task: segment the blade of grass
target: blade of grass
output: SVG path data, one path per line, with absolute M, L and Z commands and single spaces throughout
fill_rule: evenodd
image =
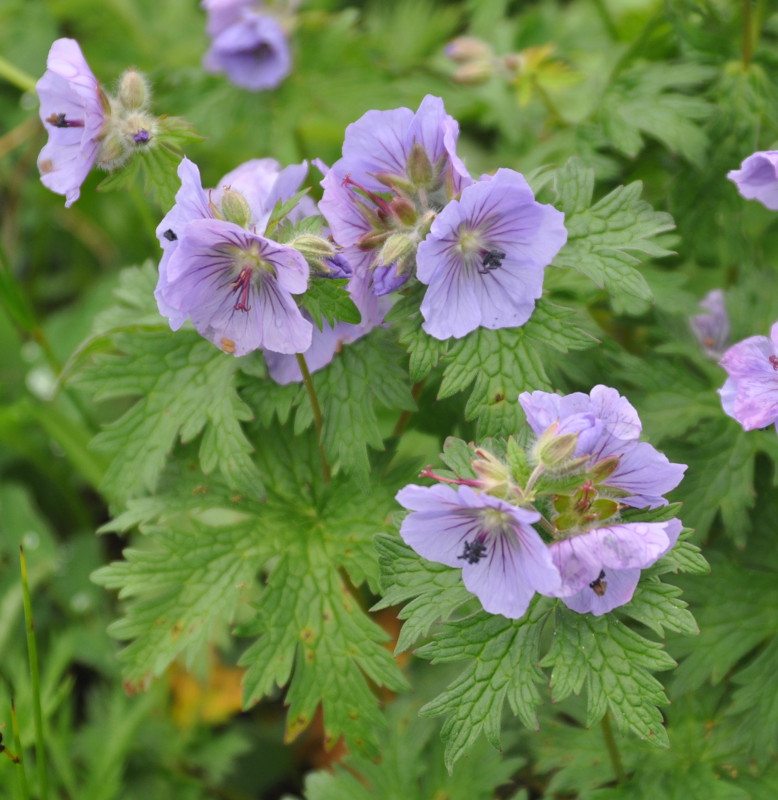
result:
M 38 792 L 40 800 L 48 800 L 48 780 L 41 699 L 39 660 L 33 620 L 26 561 L 23 547 L 20 543 L 20 559 L 23 593 L 23 603 L 26 629 L 34 715 L 36 762 L 36 769 L 38 777 Z

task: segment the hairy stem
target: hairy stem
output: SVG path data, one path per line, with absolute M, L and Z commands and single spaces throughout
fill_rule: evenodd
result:
M 399 437 L 404 431 L 414 411 L 404 410 L 401 414 L 391 434 L 392 437 Z M 411 392 L 414 401 L 418 401 L 419 396 L 420 396 L 426 382 L 426 377 L 413 386 Z
M 618 784 L 620 785 L 626 783 L 626 776 L 623 765 L 620 752 L 616 741 L 614 735 L 610 719 L 610 715 L 607 710 L 601 721 L 602 731 L 610 759 Z
M 33 620 L 26 561 L 23 547 L 20 543 L 20 560 L 23 596 L 23 604 L 26 630 L 34 715 L 36 762 L 36 768 L 38 776 L 38 793 L 41 800 L 47 800 L 48 794 L 48 779 L 41 698 L 40 675 L 38 653 Z
M 322 435 L 323 420 L 319 403 L 314 384 L 303 353 L 297 353 L 296 357 L 302 373 L 304 383 L 310 400 L 318 442 L 319 453 L 322 467 L 322 471 L 325 483 L 328 483 L 331 479 L 331 470 L 324 451 Z

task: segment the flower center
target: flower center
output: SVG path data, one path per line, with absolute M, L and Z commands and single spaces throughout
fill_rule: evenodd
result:
M 511 518 L 509 514 L 499 509 L 493 508 L 486 508 L 477 512 L 476 518 L 479 529 L 473 539 L 464 541 L 463 552 L 457 557 L 473 565 L 486 557 L 488 553 L 487 540 L 495 535 L 501 536 L 510 528 Z
M 251 290 L 255 276 L 255 272 L 272 272 L 272 267 L 263 260 L 258 244 L 254 241 L 248 249 L 230 248 L 235 253 L 235 267 L 239 270 L 236 278 L 230 285 L 233 294 L 237 295 L 234 310 L 247 312 L 252 309 L 249 303 Z
M 45 121 L 54 127 L 63 128 L 84 127 L 84 121 L 80 120 L 68 120 L 65 113 L 52 113 Z

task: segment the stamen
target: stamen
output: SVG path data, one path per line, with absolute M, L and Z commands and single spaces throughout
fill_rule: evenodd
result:
M 240 311 L 249 311 L 251 308 L 248 303 L 252 279 L 252 270 L 248 267 L 244 267 L 240 272 L 237 279 L 231 285 L 233 288 L 233 293 L 238 293 L 238 298 L 233 309 Z
M 174 231 L 171 229 L 167 229 L 163 234 L 164 238 L 171 242 L 176 241 L 178 238 Z
M 774 355 L 772 355 L 768 358 L 769 362 L 772 366 L 775 371 L 778 371 L 778 357 Z
M 503 260 L 506 256 L 505 252 L 493 250 L 483 252 L 481 265 L 477 270 L 479 274 L 485 275 L 501 266 Z
M 601 597 L 604 596 L 607 588 L 607 582 L 603 580 L 605 576 L 604 570 L 601 570 L 599 575 L 597 579 L 589 584 L 589 586 L 595 593 L 597 595 Z
M 466 561 L 471 564 L 475 564 L 485 557 L 487 552 L 487 547 L 483 542 L 476 539 L 474 542 L 465 542 L 463 553 L 457 557 Z
M 80 120 L 68 120 L 65 113 L 52 113 L 45 121 L 54 127 L 63 128 L 84 127 L 84 122 Z
M 440 481 L 440 482 L 458 485 L 464 485 L 479 488 L 483 485 L 479 480 L 460 478 L 453 479 L 444 477 L 432 472 L 432 468 L 429 464 L 426 468 L 419 473 L 419 477 L 425 477 Z

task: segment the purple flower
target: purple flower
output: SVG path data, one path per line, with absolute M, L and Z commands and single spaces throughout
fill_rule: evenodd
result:
M 271 210 L 279 200 L 285 200 L 294 195 L 308 167 L 297 165 L 281 170 L 273 159 L 251 160 L 224 177 L 217 189 L 207 192 L 202 188 L 199 170 L 190 160 L 184 158 L 177 171 L 182 182 L 174 205 L 156 229 L 163 252 L 155 294 L 161 313 L 169 318 L 171 327 L 176 331 L 189 316 L 198 332 L 225 351 L 239 356 L 261 347 L 281 353 L 304 352 L 311 344 L 312 328 L 291 296 L 306 291 L 309 269 L 304 257 L 294 249 L 280 245 L 262 236 Z M 243 216 L 243 227 L 223 218 L 225 209 L 237 209 Z M 305 210 L 296 208 L 290 216 L 305 215 Z
M 330 227 L 335 241 L 342 247 L 357 272 L 365 272 L 375 267 L 384 268 L 378 287 L 379 292 L 392 291 L 391 284 L 401 285 L 412 271 L 415 247 L 424 236 L 435 213 L 473 181 L 456 153 L 456 143 L 459 131 L 457 122 L 447 114 L 441 98 L 426 96 L 416 113 L 405 107 L 386 111 L 371 110 L 346 129 L 342 158 L 327 171 L 322 182 L 324 193 L 320 208 Z M 408 242 L 406 257 L 395 268 L 396 254 L 389 260 L 384 251 L 387 240 L 400 233 Z
M 559 423 L 558 434 L 578 433 L 575 456 L 589 455 L 590 459 L 587 468 L 596 472 L 598 465 L 609 465 L 605 475 L 598 480 L 596 491 L 587 495 L 590 501 L 598 495 L 613 498 L 628 506 L 652 508 L 668 504 L 663 495 L 679 485 L 687 465 L 672 463 L 648 443 L 638 441 L 642 427 L 637 413 L 630 403 L 613 388 L 599 385 L 594 387 L 589 395 L 578 393 L 562 396 L 540 391 L 520 394 L 519 400 L 532 430 L 539 436 L 554 423 Z
M 730 338 L 730 324 L 725 304 L 723 290 L 715 289 L 708 293 L 699 305 L 709 312 L 695 315 L 690 318 L 690 324 L 692 331 L 707 355 L 716 360 L 720 359 L 729 344 Z
M 224 220 L 200 219 L 186 223 L 177 247 L 167 264 L 167 283 L 158 293 L 164 303 L 181 314 L 189 316 L 198 332 L 226 352 L 239 356 L 263 347 L 283 354 L 306 351 L 311 344 L 312 324 L 305 319 L 291 295 L 303 293 L 307 288 L 309 269 L 306 261 L 300 253 Z
M 596 529 L 550 544 L 553 562 L 559 570 L 562 580 L 561 586 L 549 594 L 562 598 L 568 607 L 580 613 L 590 612 L 599 616 L 631 600 L 640 576 L 640 571 L 652 565 L 673 547 L 683 526 L 678 519 L 672 519 L 665 522 L 654 523 L 638 522 L 618 524 Z
M 537 512 L 519 508 L 490 495 L 477 493 L 465 485 L 456 490 L 444 485 L 429 487 L 409 485 L 396 494 L 397 501 L 412 512 L 403 521 L 400 533 L 405 542 L 426 559 L 461 569 L 465 587 L 477 596 L 486 611 L 516 619 L 524 614 L 535 592 L 552 594 L 561 588 L 560 575 L 551 558 L 551 552 L 531 525 L 541 517 Z
M 771 210 L 778 210 L 778 151 L 761 151 L 751 155 L 743 161 L 739 170 L 732 170 L 726 176 L 735 183 L 741 195 L 747 199 L 755 199 Z
M 291 55 L 286 36 L 279 22 L 273 17 L 263 12 L 262 4 L 253 0 L 204 0 L 202 5 L 208 14 L 207 32 L 211 39 L 211 45 L 204 58 L 204 66 L 207 71 L 215 73 L 226 72 L 229 78 L 235 85 L 251 90 L 272 89 L 279 85 L 291 70 Z
M 40 117 L 49 134 L 49 139 L 39 155 L 38 164 L 43 184 L 52 191 L 66 196 L 66 207 L 70 206 L 79 198 L 81 185 L 97 160 L 101 145 L 100 137 L 106 117 L 104 96 L 95 77 L 84 58 L 78 43 L 74 39 L 61 38 L 52 43 L 47 60 L 47 70 L 36 85 L 40 101 Z
M 750 337 L 730 347 L 725 353 L 720 363 L 729 376 L 724 385 L 719 391 L 724 411 L 739 422 L 746 431 L 762 428 L 774 423 L 778 431 L 778 322 L 772 325 L 770 338 L 763 336 Z
M 563 213 L 551 206 L 537 203 L 524 177 L 510 169 L 500 169 L 492 179 L 484 179 L 463 189 L 461 199 L 449 202 L 432 223 L 429 235 L 419 246 L 417 256 L 417 277 L 429 286 L 421 305 L 424 331 L 438 339 L 459 338 L 480 326 L 492 329 L 520 326 L 528 320 L 542 291 L 543 273 L 567 239 Z

